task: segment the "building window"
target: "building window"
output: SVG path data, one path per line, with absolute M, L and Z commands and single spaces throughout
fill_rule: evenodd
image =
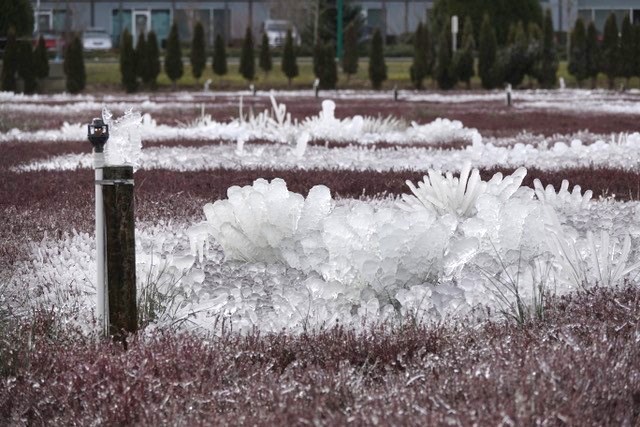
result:
M 43 32 L 50 32 L 53 27 L 53 15 L 52 11 L 43 11 L 45 12 L 40 11 L 35 14 L 35 19 L 36 31 Z
M 63 32 L 71 29 L 71 21 L 70 23 L 71 16 L 67 12 L 67 10 L 53 10 L 53 30 L 57 32 Z
M 170 15 L 171 17 L 170 10 L 166 9 L 167 10 L 151 10 L 151 29 L 155 32 L 158 42 L 162 47 L 166 46 L 166 40 L 169 36 L 171 22 Z

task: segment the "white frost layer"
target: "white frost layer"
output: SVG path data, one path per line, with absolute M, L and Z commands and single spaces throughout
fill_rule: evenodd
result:
M 373 170 L 377 171 L 400 170 L 420 170 L 435 169 L 447 171 L 457 171 L 467 161 L 479 168 L 504 167 L 532 167 L 547 170 L 575 167 L 603 167 L 636 170 L 640 167 L 640 133 L 634 133 L 608 142 L 600 141 L 587 145 L 578 140 L 548 144 L 545 140 L 537 146 L 518 144 L 510 146 L 476 143 L 461 150 L 448 150 L 401 146 L 385 149 L 376 149 L 354 145 L 341 148 L 326 148 L 322 146 L 307 146 L 302 156 L 297 147 L 291 148 L 285 145 L 243 144 L 241 151 L 235 146 L 227 144 L 212 145 L 200 147 L 153 147 L 142 151 L 139 166 L 143 169 L 166 169 L 182 171 L 212 170 L 218 168 L 247 168 L 268 167 L 279 168 Z M 92 167 L 91 156 L 86 153 L 59 156 L 18 166 L 17 171 L 45 170 L 67 170 Z
M 199 118 L 192 123 L 179 126 L 158 125 L 148 114 L 144 115 L 140 128 L 145 140 L 151 141 L 176 140 L 198 140 L 211 141 L 215 140 L 248 141 L 254 139 L 260 139 L 293 145 L 304 134 L 313 139 L 354 142 L 368 144 L 382 141 L 399 144 L 408 143 L 435 144 L 453 141 L 476 142 L 482 140 L 476 129 L 464 128 L 461 122 L 444 119 L 438 119 L 431 123 L 423 125 L 412 123 L 408 127 L 403 121 L 389 117 L 385 119 L 359 116 L 336 120 L 334 113 L 336 107 L 334 102 L 328 99 L 322 102 L 322 111 L 316 116 L 309 117 L 300 122 L 292 121 L 285 104 L 279 104 L 272 95 L 270 108 L 256 115 L 245 115 L 240 98 L 239 118 L 228 122 L 217 122 L 207 115 Z M 66 123 L 58 130 L 40 130 L 32 132 L 22 132 L 16 129 L 0 135 L 0 141 L 41 141 L 86 140 L 86 125 L 81 124 L 71 125 Z
M 273 93 L 278 99 L 312 98 L 314 94 L 310 87 L 309 90 L 287 91 L 258 91 L 255 97 L 248 91 L 184 92 L 176 92 L 169 94 L 147 93 L 110 95 L 100 96 L 85 94 L 24 95 L 7 92 L 0 92 L 0 111 L 28 111 L 30 105 L 35 112 L 43 110 L 52 103 L 80 104 L 89 109 L 99 110 L 106 104 L 116 106 L 122 110 L 131 107 L 145 111 L 179 107 L 176 103 L 231 103 L 236 104 L 239 96 L 251 97 L 253 99 L 266 99 Z M 545 108 L 590 111 L 596 113 L 621 113 L 638 114 L 640 95 L 640 90 L 634 89 L 623 92 L 604 90 L 567 89 L 563 90 L 519 90 L 512 92 L 516 108 Z M 425 91 L 399 91 L 399 95 L 403 102 L 459 103 L 504 101 L 505 93 L 501 89 L 492 91 L 451 91 L 446 93 Z M 393 101 L 393 91 L 337 90 L 320 92 L 320 96 L 335 99 L 359 99 Z
M 247 332 L 254 326 L 264 331 L 301 330 L 306 327 L 333 325 L 336 321 L 357 326 L 362 322 L 401 318 L 407 314 L 427 320 L 452 311 L 461 314 L 470 303 L 499 306 L 490 278 L 496 279 L 503 270 L 496 262 L 496 252 L 491 248 L 478 252 L 463 265 L 454 267 L 466 279 L 455 286 L 448 282 L 431 281 L 445 271 L 434 268 L 422 276 L 405 276 L 410 281 L 381 289 L 377 279 L 373 282 L 324 279 L 315 272 L 307 274 L 284 263 L 233 261 L 224 259 L 222 248 L 214 240 L 202 248 L 202 261 L 192 254 L 189 238 L 195 231 L 186 223 L 139 224 L 136 229 L 138 290 L 140 296 L 156 282 L 160 292 L 172 301 L 159 315 L 157 326 L 181 326 L 214 333 L 223 320 L 232 322 L 234 331 Z M 451 223 L 459 223 L 446 253 L 423 251 L 436 244 L 430 236 L 424 239 L 413 238 L 410 226 L 424 226 L 430 220 L 417 212 L 409 216 L 411 223 L 398 210 L 393 200 L 366 202 L 354 200 L 330 200 L 332 220 L 340 228 L 332 231 L 332 239 L 321 244 L 336 251 L 349 235 L 348 247 L 369 243 L 348 256 L 353 265 L 340 261 L 329 270 L 345 279 L 361 269 L 365 278 L 379 268 L 384 270 L 395 264 L 405 273 L 413 269 L 426 270 L 420 259 L 434 254 L 449 266 L 466 259 L 475 247 L 459 243 L 464 235 L 474 230 L 500 234 L 508 240 L 494 240 L 501 252 L 516 241 L 533 242 L 528 236 L 540 240 L 531 229 L 519 237 L 509 232 L 524 219 L 515 214 L 509 223 L 494 223 L 493 214 L 497 211 L 483 204 L 475 214 L 475 225 L 461 226 L 473 219 L 461 217 Z M 32 260 L 17 265 L 10 283 L 23 298 L 25 311 L 34 306 L 55 304 L 56 310 L 90 328 L 95 306 L 95 248 L 93 235 L 75 233 L 59 239 L 46 238 L 32 245 Z M 556 209 L 570 242 L 574 240 L 588 264 L 590 251 L 587 230 L 594 231 L 593 243 L 603 248 L 598 230 L 606 230 L 614 241 L 623 241 L 626 234 L 630 232 L 634 246 L 631 259 L 637 257 L 637 244 L 640 234 L 640 204 L 636 202 L 588 202 L 585 208 L 582 197 L 568 203 L 568 191 L 563 188 L 554 198 L 550 191 L 544 196 Z M 299 241 L 305 250 L 321 254 L 321 247 L 314 247 L 324 212 L 317 210 L 317 216 L 296 224 L 296 229 L 307 227 L 308 237 Z M 282 222 L 288 225 L 286 214 L 278 221 L 271 208 L 264 206 L 246 226 Z M 320 192 L 313 198 L 303 216 L 316 213 L 317 202 L 326 207 L 326 196 Z M 385 254 L 385 261 L 370 269 L 366 268 L 373 249 Z M 528 298 L 527 278 L 541 264 L 535 263 L 523 269 L 522 288 Z M 399 253 L 390 250 L 407 237 L 415 244 Z M 515 254 L 504 254 L 504 259 L 513 274 Z M 618 246 L 612 264 L 617 265 L 622 248 Z M 561 293 L 569 291 L 569 287 L 559 285 L 554 291 Z M 303 197 L 287 195 L 287 204 Z M 447 226 L 439 236 L 452 236 Z M 372 243 L 376 241 L 386 242 L 376 250 Z M 505 218 L 510 213 L 498 210 L 498 217 Z M 285 208 L 277 194 L 285 195 L 281 192 L 272 196 Z M 479 266 L 486 270 L 486 274 L 473 270 Z M 518 197 L 512 201 L 519 204 L 525 202 Z M 553 267 L 561 271 L 567 264 Z M 382 278 L 387 284 L 394 278 Z

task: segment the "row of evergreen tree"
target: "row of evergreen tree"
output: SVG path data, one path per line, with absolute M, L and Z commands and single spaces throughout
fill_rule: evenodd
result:
M 558 64 L 557 49 L 552 26 L 551 13 L 547 11 L 541 28 L 534 22 L 529 23 L 526 30 L 521 21 L 510 26 L 506 46 L 498 46 L 496 32 L 489 15 L 485 14 L 476 44 L 472 20 L 468 15 L 464 21 L 460 49 L 453 53 L 450 24 L 444 24 L 438 36 L 434 38 L 428 25 L 419 24 L 413 38 L 414 54 L 409 76 L 416 89 L 422 89 L 426 78 L 431 77 L 441 89 L 451 89 L 460 81 L 469 87 L 471 79 L 476 73 L 474 64 L 476 55 L 478 60 L 477 73 L 484 88 L 491 89 L 508 83 L 515 87 L 521 84 L 525 78 L 536 79 L 541 88 L 555 87 Z M 633 26 L 627 14 L 624 19 L 619 33 L 615 15 L 611 14 L 606 22 L 601 44 L 593 21 L 586 27 L 581 19 L 577 19 L 570 37 L 569 72 L 575 77 L 580 87 L 588 78 L 595 87 L 597 75 L 601 72 L 607 76 L 610 88 L 614 86 L 615 78 L 640 76 L 640 26 Z M 27 40 L 19 40 L 10 32 L 7 42 L 0 84 L 2 91 L 16 91 L 18 77 L 23 81 L 22 91 L 29 94 L 37 91 L 40 80 L 48 77 L 49 65 L 44 41 L 41 37 L 34 49 Z M 125 29 L 121 37 L 120 61 L 121 81 L 127 92 L 133 92 L 142 86 L 153 91 L 157 86 L 157 78 L 161 70 L 160 51 L 155 33 L 139 34 L 135 48 L 132 35 Z M 85 89 L 86 79 L 81 39 L 75 34 L 66 45 L 64 66 L 67 92 L 77 93 Z M 336 87 L 338 75 L 334 44 L 320 41 L 313 50 L 313 70 L 321 89 L 332 89 Z M 184 73 L 178 29 L 175 24 L 171 27 L 164 59 L 164 71 L 175 86 Z M 376 30 L 371 41 L 368 72 L 372 87 L 379 90 L 387 77 L 382 34 Z M 207 56 L 204 29 L 200 23 L 195 23 L 190 58 L 192 76 L 199 81 L 207 64 Z M 357 25 L 346 27 L 342 69 L 348 79 L 358 71 Z M 256 60 L 251 29 L 247 29 L 241 51 L 239 73 L 249 82 L 256 78 Z M 296 52 L 291 31 L 288 31 L 282 53 L 281 70 L 290 82 L 299 74 Z M 226 48 L 224 39 L 218 34 L 215 39 L 212 61 L 212 70 L 218 77 L 228 73 Z M 273 70 L 272 55 L 266 34 L 263 34 L 258 57 L 258 67 L 266 75 Z
M 597 75 L 601 72 L 607 76 L 609 88 L 613 88 L 616 77 L 624 77 L 627 81 L 627 87 L 629 78 L 636 76 L 640 77 L 640 25 L 633 25 L 628 14 L 623 19 L 620 32 L 619 32 L 616 18 L 612 13 L 606 20 L 601 44 L 598 43 L 598 34 L 592 22 L 586 29 L 583 21 L 578 17 L 570 37 L 569 72 L 574 75 L 579 86 L 587 79 L 591 79 L 591 86 L 595 87 Z
M 471 17 L 467 16 L 462 27 L 461 47 L 452 53 L 452 37 L 451 28 L 448 22 L 442 26 L 441 32 L 434 37 L 426 25 L 419 24 L 414 36 L 414 55 L 410 73 L 410 78 L 416 89 L 422 89 L 424 80 L 431 76 L 440 89 L 451 89 L 459 82 L 464 82 L 469 88 L 471 79 L 477 73 L 474 64 L 477 53 L 478 64 L 477 71 L 483 88 L 492 89 L 508 83 L 515 87 L 521 84 L 526 76 L 536 79 L 541 87 L 555 87 L 558 62 L 553 30 L 551 14 L 548 10 L 544 17 L 542 30 L 535 22 L 530 22 L 526 31 L 522 22 L 510 26 L 507 45 L 499 47 L 495 29 L 489 15 L 485 13 L 480 30 L 478 43 L 476 43 Z
M 156 35 L 151 31 L 147 38 L 141 33 L 134 49 L 131 36 L 126 29 L 121 38 L 120 65 L 123 86 L 129 92 L 133 92 L 139 88 L 141 83 L 151 89 L 155 89 L 155 82 L 160 70 Z M 335 48 L 333 44 L 320 42 L 314 47 L 313 60 L 313 71 L 318 80 L 320 89 L 335 89 L 338 79 L 337 64 L 335 58 Z M 167 41 L 167 48 L 165 53 L 164 70 L 170 80 L 175 84 L 184 74 L 182 55 L 177 26 L 175 23 L 171 28 Z M 197 80 L 201 78 L 207 63 L 207 56 L 204 29 L 199 22 L 194 26 L 190 58 L 192 76 Z M 257 75 L 254 41 L 251 29 L 247 28 L 242 46 L 238 71 L 248 82 L 253 81 Z M 382 48 L 382 37 L 377 30 L 372 41 L 372 55 L 370 61 L 370 77 L 374 88 L 380 88 L 382 83 L 386 78 L 386 69 Z M 282 51 L 281 69 L 291 86 L 292 80 L 300 74 L 297 62 L 297 54 L 291 30 L 288 30 Z M 346 29 L 345 54 L 343 60 L 343 70 L 349 77 L 358 71 L 357 28 L 353 26 Z M 226 46 L 224 39 L 218 34 L 215 39 L 211 63 L 214 74 L 222 76 L 228 73 Z M 263 33 L 258 56 L 258 67 L 266 76 L 273 70 L 272 54 L 267 35 Z
M 557 48 L 552 25 L 551 13 L 547 9 L 541 29 L 535 22 L 530 22 L 526 29 L 522 22 L 510 25 L 506 46 L 498 46 L 495 27 L 488 14 L 484 16 L 479 35 L 479 42 L 476 46 L 472 21 L 470 17 L 465 18 L 462 35 L 462 47 L 453 55 L 451 51 L 452 36 L 449 24 L 445 24 L 437 40 L 433 40 L 428 26 L 419 24 L 414 36 L 414 57 L 410 72 L 411 81 L 417 89 L 421 89 L 425 78 L 432 77 L 440 89 L 451 89 L 458 82 L 465 82 L 469 88 L 471 78 L 475 75 L 474 58 L 477 52 L 478 66 L 477 71 L 484 89 L 492 89 L 508 83 L 515 87 L 522 84 L 526 76 L 537 81 L 539 86 L 545 88 L 555 87 L 558 64 Z M 595 24 L 591 21 L 587 27 L 579 17 L 570 36 L 569 71 L 576 79 L 579 87 L 586 79 L 591 79 L 591 86 L 595 87 L 598 74 L 603 73 L 607 76 L 610 89 L 614 87 L 615 77 L 629 78 L 640 75 L 640 26 L 632 24 L 628 14 L 624 18 L 619 33 L 615 14 L 611 14 L 606 21 L 601 44 Z
M 0 89 L 3 91 L 9 91 L 16 92 L 18 89 L 18 78 L 22 79 L 23 85 L 22 92 L 29 94 L 35 93 L 38 89 L 40 82 L 49 75 L 49 67 L 46 47 L 44 39 L 40 37 L 34 49 L 31 42 L 27 40 L 18 40 L 15 34 L 12 30 L 8 35 L 3 58 L 3 63 L 2 72 L 0 76 Z
M 477 44 L 474 35 L 473 24 L 470 15 L 464 20 L 460 48 L 453 54 L 450 23 L 445 24 L 437 38 L 433 37 L 427 25 L 419 24 L 414 35 L 414 54 L 410 72 L 410 79 L 416 89 L 423 89 L 425 78 L 432 77 L 440 89 L 451 89 L 459 82 L 464 82 L 469 89 L 471 80 L 476 74 L 475 57 L 478 61 L 477 73 L 484 89 L 493 89 L 508 83 L 515 87 L 521 85 L 526 77 L 536 80 L 541 88 L 556 87 L 559 62 L 551 14 L 547 9 L 541 29 L 536 22 L 529 22 L 527 28 L 520 22 L 510 25 L 506 45 L 499 47 L 495 27 L 488 14 L 484 15 Z M 620 36 L 618 32 L 615 15 L 611 14 L 606 22 L 602 43 L 598 43 L 598 34 L 593 21 L 586 27 L 579 17 L 571 34 L 571 47 L 569 53 L 569 71 L 581 86 L 585 79 L 590 78 L 594 87 L 598 73 L 606 73 L 611 89 L 617 76 L 628 78 L 640 74 L 640 26 L 633 26 L 628 15 L 624 18 Z M 313 50 L 313 71 L 321 89 L 332 89 L 336 87 L 338 75 L 334 44 L 320 41 Z M 387 78 L 387 69 L 384 58 L 384 44 L 380 31 L 376 30 L 371 41 L 368 74 L 373 89 L 380 89 Z M 341 66 L 348 79 L 358 71 L 358 25 L 349 25 L 345 30 L 344 51 Z M 183 74 L 177 27 L 174 24 L 169 35 L 165 64 L 165 71 L 174 84 Z M 191 46 L 191 68 L 194 78 L 199 79 L 206 65 L 205 32 L 199 22 L 194 28 Z M 257 76 L 252 31 L 248 28 L 242 45 L 239 72 L 248 82 Z M 281 68 L 290 83 L 299 73 L 292 35 L 289 30 L 283 47 Z M 223 77 L 228 71 L 224 39 L 218 34 L 214 44 L 212 66 L 214 73 Z M 266 76 L 274 68 L 267 36 L 263 34 L 258 57 L 258 66 Z M 129 49 L 126 54 L 137 57 L 144 57 L 144 36 L 140 35 L 135 51 Z M 132 85 L 126 85 L 123 70 L 123 83 L 128 90 L 136 90 L 135 78 L 130 79 Z M 140 73 L 150 70 L 159 70 L 159 65 L 140 67 Z M 142 74 L 137 74 L 144 82 L 148 82 Z M 134 57 L 128 63 L 136 64 Z M 157 45 L 153 52 L 157 56 Z

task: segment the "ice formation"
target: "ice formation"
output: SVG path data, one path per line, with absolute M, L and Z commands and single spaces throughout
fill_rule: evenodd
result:
M 110 126 L 110 137 L 104 149 L 105 163 L 110 166 L 121 166 L 125 165 L 137 167 L 140 161 L 142 146 L 141 138 L 142 132 L 141 126 L 142 118 L 141 114 L 130 109 L 127 110 L 123 116 L 115 120 L 112 119 L 112 114 L 105 106 L 102 113 L 104 123 Z
M 477 198 L 475 216 L 464 218 L 447 213 L 440 217 L 430 210 L 402 211 L 393 200 L 332 200 L 328 188 L 318 187 L 305 198 L 285 190 L 284 182 L 265 182 L 231 191 L 238 210 L 248 203 L 263 210 L 259 224 L 252 225 L 248 216 L 235 218 L 231 215 L 223 217 L 248 239 L 256 239 L 272 262 L 244 261 L 244 254 L 234 259 L 208 234 L 212 231 L 208 220 L 200 224 L 175 223 L 137 224 L 136 247 L 139 295 L 154 294 L 164 301 L 154 325 L 201 329 L 206 333 L 219 333 L 220 323 L 233 324 L 233 331 L 250 331 L 254 326 L 264 331 L 299 330 L 339 323 L 360 326 L 363 321 L 395 321 L 409 315 L 425 320 L 466 313 L 474 305 L 501 307 L 500 292 L 516 283 L 525 302 L 532 301 L 540 284 L 552 284 L 545 291 L 560 294 L 596 282 L 606 287 L 628 276 L 632 281 L 638 273 L 638 252 L 640 204 L 636 202 L 590 201 L 583 220 L 571 222 L 558 211 L 558 235 L 566 243 L 562 253 L 555 246 L 553 224 L 542 202 L 533 198 L 532 191 L 518 192 L 501 203 L 487 192 Z M 94 297 L 95 253 L 92 235 L 75 233 L 58 239 L 47 238 L 32 245 L 32 260 L 18 263 L 10 283 L 25 297 L 25 307 L 55 303 L 56 309 L 84 327 L 91 324 Z M 277 213 L 259 201 L 254 192 L 285 210 Z M 582 268 L 583 276 L 571 277 L 574 265 Z M 267 194 L 274 186 L 279 197 Z M 632 234 L 628 245 L 626 233 Z M 268 247 L 270 241 L 280 245 Z M 293 209 L 293 217 L 285 214 Z
M 418 188 L 410 181 L 406 182 L 414 196 L 402 195 L 403 203 L 399 205 L 406 210 L 427 209 L 441 215 L 448 213 L 463 217 L 468 217 L 476 213 L 475 205 L 479 196 L 485 193 L 493 194 L 503 201 L 511 197 L 520 187 L 526 172 L 526 168 L 519 168 L 511 175 L 503 179 L 502 174 L 498 173 L 488 182 L 481 181 L 479 170 L 475 169 L 471 173 L 471 164 L 467 161 L 460 172 L 460 176 L 454 178 L 451 172 L 447 172 L 445 176 L 435 170 L 429 170 L 428 176 L 424 176 L 423 181 L 418 183 Z
M 629 260 L 637 257 L 628 235 L 610 240 L 607 233 L 600 233 L 600 240 L 561 223 L 551 205 L 564 197 L 565 186 L 553 197 L 549 188 L 537 199 L 533 190 L 519 186 L 527 170 L 521 168 L 506 178 L 497 173 L 489 182 L 480 180 L 478 173 L 466 164 L 460 178 L 431 171 L 415 196 L 407 196 L 395 206 L 374 207 L 364 202 L 356 202 L 344 207 L 333 200 L 325 186 L 314 187 L 307 197 L 289 191 L 282 180 L 258 180 L 251 186 L 229 188 L 228 199 L 205 205 L 206 222 L 198 225 L 198 233 L 190 233 L 193 246 L 198 247 L 212 236 L 221 246 L 228 262 L 279 264 L 318 279 L 312 293 L 322 295 L 352 294 L 351 302 L 370 315 L 406 314 L 416 310 L 429 317 L 465 312 L 477 304 L 499 304 L 503 295 L 495 291 L 495 284 L 508 278 L 521 285 L 520 295 L 534 299 L 537 287 L 560 283 L 559 292 L 571 291 L 587 283 L 602 283 L 610 287 L 639 268 L 640 264 Z M 574 273 L 577 264 L 584 265 L 585 277 L 576 277 Z
M 178 126 L 158 125 L 148 113 L 143 116 L 140 131 L 144 133 L 145 139 L 158 141 L 176 139 L 220 140 L 235 141 L 240 138 L 246 140 L 261 139 L 294 146 L 302 133 L 308 133 L 311 141 L 317 139 L 368 144 L 381 141 L 400 144 L 409 143 L 435 144 L 453 141 L 463 141 L 474 142 L 482 140 L 477 130 L 464 127 L 461 122 L 439 119 L 429 124 L 421 125 L 414 123 L 409 127 L 401 120 L 392 117 L 380 118 L 357 116 L 340 120 L 334 117 L 335 103 L 330 100 L 325 100 L 321 112 L 316 116 L 307 118 L 301 122 L 293 120 L 284 103 L 278 103 L 273 95 L 270 95 L 271 107 L 255 115 L 251 109 L 246 115 L 240 98 L 239 117 L 229 122 L 218 122 L 212 119 L 210 115 L 202 115 L 190 123 L 183 123 Z M 86 140 L 86 124 L 65 124 L 58 130 L 23 132 L 16 129 L 0 134 L 0 141 L 20 140 L 24 141 L 43 140 Z M 134 128 L 129 126 L 132 121 L 141 120 L 133 113 L 125 112 L 124 121 L 115 123 L 120 125 L 122 132 L 131 132 Z
M 306 197 L 289 191 L 284 180 L 257 181 L 251 186 L 229 188 L 228 199 L 205 206 L 206 221 L 199 224 L 142 224 L 136 231 L 139 294 L 157 292 L 173 301 L 156 321 L 160 324 L 186 323 L 211 331 L 219 317 L 231 320 L 236 330 L 247 331 L 256 326 L 266 332 L 342 323 L 360 325 L 363 320 L 397 319 L 409 314 L 425 320 L 464 312 L 477 305 L 499 307 L 514 300 L 502 300 L 499 293 L 515 283 L 526 301 L 534 299 L 540 284 L 559 294 L 590 285 L 613 286 L 627 278 L 636 279 L 639 270 L 640 206 L 637 202 L 621 203 L 610 200 L 592 201 L 592 193 L 564 182 L 558 190 L 534 181 L 534 190 L 520 187 L 525 170 L 483 181 L 466 161 L 480 168 L 496 165 L 553 169 L 569 166 L 606 166 L 631 170 L 638 167 L 640 133 L 586 145 L 578 141 L 544 140 L 536 146 L 523 144 L 507 147 L 482 142 L 480 135 L 458 122 L 442 119 L 426 125 L 407 125 L 400 120 L 355 117 L 336 119 L 334 103 L 326 100 L 318 116 L 296 123 L 274 97 L 268 111 L 222 124 L 203 114 L 197 121 L 179 126 L 158 125 L 148 114 L 140 118 L 133 113 L 113 123 L 112 138 L 132 141 L 136 126 L 152 139 L 225 139 L 236 143 L 198 148 L 151 148 L 140 156 L 141 167 L 181 170 L 265 166 L 320 168 L 432 170 L 399 201 L 334 200 L 327 187 L 314 187 Z M 18 266 L 10 284 L 25 292 L 26 304 L 56 303 L 56 310 L 81 308 L 91 318 L 95 271 L 93 237 L 77 233 L 33 244 L 33 259 Z M 517 108 L 581 108 L 634 113 L 639 109 L 629 94 L 601 105 L 608 93 L 566 90 L 562 96 L 575 101 L 559 100 L 555 92 L 521 92 Z M 473 143 L 464 149 L 450 151 L 410 147 L 374 150 L 363 146 L 329 149 L 308 144 L 313 138 L 365 143 L 378 141 L 438 143 L 463 139 Z M 0 141 L 39 139 L 86 139 L 86 125 L 64 125 L 60 131 L 14 132 L 0 133 Z M 36 111 L 51 107 L 40 98 L 0 93 L 0 110 Z M 502 99 L 502 93 L 471 93 L 451 96 L 436 94 L 406 94 L 406 99 L 457 102 Z M 91 156 L 62 156 L 21 168 L 63 168 L 90 167 Z M 101 103 L 93 96 L 52 96 L 79 111 Z M 130 96 L 150 111 L 176 106 L 159 95 L 151 102 Z M 256 138 L 287 143 L 258 146 L 250 142 Z M 183 93 L 178 101 L 192 104 L 198 97 Z M 336 94 L 336 99 L 361 96 L 346 92 Z M 128 153 L 117 161 L 133 161 Z M 465 164 L 459 177 L 451 174 Z M 367 98 L 384 96 L 366 93 Z
M 166 169 L 182 171 L 211 170 L 218 168 L 229 168 L 233 169 L 263 167 L 314 169 L 339 169 L 384 171 L 391 170 L 413 170 L 424 171 L 431 169 L 446 171 L 458 171 L 464 162 L 470 162 L 477 168 L 508 167 L 533 167 L 544 170 L 555 170 L 572 167 L 603 167 L 630 170 L 640 168 L 640 133 L 630 134 L 620 140 L 608 142 L 600 140 L 588 145 L 575 140 L 568 144 L 559 141 L 552 145 L 542 144 L 535 146 L 517 143 L 513 146 L 498 146 L 477 141 L 473 144 L 459 150 L 398 146 L 377 149 L 356 144 L 333 148 L 316 145 L 307 145 L 303 156 L 291 155 L 291 149 L 296 153 L 302 153 L 302 147 L 296 147 L 305 133 L 292 135 L 295 139 L 291 146 L 278 144 L 249 144 L 244 132 L 234 131 L 233 142 L 242 141 L 243 150 L 239 152 L 233 144 L 216 144 L 197 147 L 151 147 L 143 150 L 139 166 L 144 169 Z M 92 160 L 89 154 L 67 154 L 18 166 L 14 169 L 21 171 L 90 168 Z M 143 133 L 147 134 L 143 118 Z

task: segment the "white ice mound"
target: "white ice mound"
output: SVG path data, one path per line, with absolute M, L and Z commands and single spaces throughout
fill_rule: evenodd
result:
M 102 114 L 104 123 L 109 125 L 110 136 L 104 150 L 105 159 L 105 163 L 110 166 L 122 166 L 124 165 L 136 167 L 139 165 L 142 146 L 141 140 L 142 130 L 142 116 L 139 112 L 128 109 L 123 116 L 115 120 L 112 119 L 112 113 L 104 106 Z
M 589 233 L 578 232 L 566 217 L 560 220 L 549 200 L 559 204 L 566 197 L 564 185 L 558 194 L 550 187 L 537 197 L 532 189 L 520 185 L 527 171 L 523 168 L 506 177 L 498 173 L 488 181 L 481 181 L 478 171 L 465 164 L 459 178 L 430 171 L 420 188 L 412 187 L 414 194 L 395 204 L 377 205 L 361 201 L 333 201 L 327 187 L 314 186 L 307 197 L 289 191 L 284 180 L 257 180 L 250 186 L 229 188 L 228 199 L 205 205 L 206 221 L 189 230 L 194 255 L 203 253 L 203 246 L 211 235 L 222 246 L 227 260 L 245 261 L 251 265 L 278 264 L 298 272 L 313 284 L 310 293 L 338 305 L 352 304 L 357 316 L 386 315 L 393 312 L 402 315 L 419 312 L 428 316 L 442 316 L 452 313 L 462 313 L 479 304 L 514 304 L 517 297 L 535 298 L 535 291 L 542 283 L 559 293 L 574 290 L 585 283 L 615 284 L 640 267 L 633 259 L 638 256 L 629 236 L 601 234 L 599 241 Z M 521 286 L 515 293 L 510 290 L 513 286 Z

